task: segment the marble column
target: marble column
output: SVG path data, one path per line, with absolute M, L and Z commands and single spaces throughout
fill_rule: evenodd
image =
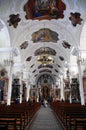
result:
M 60 98 L 61 102 L 63 100 L 64 101 L 65 100 L 64 95 L 64 85 L 63 80 L 63 76 L 60 77 L 60 81 L 61 93 L 61 100 Z
M 8 83 L 8 87 L 7 100 L 7 105 L 10 105 L 11 104 L 11 100 L 12 88 L 12 76 L 13 64 L 13 60 L 9 60 L 5 61 L 5 62 L 8 69 L 8 76 L 9 80 Z
M 69 98 L 69 102 L 72 103 L 71 94 L 71 74 L 70 65 L 68 63 L 68 67 L 69 75 L 68 73 L 69 85 L 69 94 L 70 92 Z
M 84 93 L 83 86 L 83 82 L 82 77 L 83 77 L 82 73 L 81 64 L 81 57 L 79 55 L 77 58 L 77 63 L 79 76 L 79 88 L 81 101 L 81 105 L 85 105 Z
M 54 90 L 54 101 L 56 98 L 56 88 L 55 84 L 53 88 Z
M 37 102 L 39 102 L 39 96 L 40 90 L 41 89 L 37 88 Z
M 27 103 L 30 98 L 30 83 L 29 85 L 28 81 L 26 81 L 26 89 L 27 87 L 26 92 L 26 102 L 27 100 Z
M 20 85 L 20 98 L 19 102 L 22 103 L 22 99 L 23 89 L 23 83 L 22 85 L 23 77 L 23 72 L 21 72 L 19 73 Z

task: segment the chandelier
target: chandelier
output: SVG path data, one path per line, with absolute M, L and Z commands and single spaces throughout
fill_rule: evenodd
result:
M 54 58 L 50 55 L 42 55 L 38 56 L 38 60 L 37 58 L 38 63 L 44 65 L 53 64 L 54 62 Z

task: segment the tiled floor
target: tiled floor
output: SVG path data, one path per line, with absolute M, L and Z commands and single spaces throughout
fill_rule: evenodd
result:
M 52 109 L 50 107 L 44 108 L 43 105 L 39 111 L 38 110 L 37 116 L 32 124 L 29 129 L 30 130 L 63 130 L 60 126 L 60 125 L 53 113 Z

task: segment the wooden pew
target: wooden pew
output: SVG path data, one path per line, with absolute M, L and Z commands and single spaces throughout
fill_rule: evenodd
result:
M 17 113 L 4 113 L 1 115 L 0 113 L 0 123 L 1 125 L 5 123 L 5 124 L 8 123 L 8 127 L 10 124 L 12 128 L 13 125 L 13 129 L 15 125 L 16 127 L 16 129 L 23 130 L 24 128 L 24 122 L 22 121 L 24 121 L 21 114 Z M 8 121 L 8 122 L 7 123 L 7 121 Z
M 21 130 L 25 130 L 29 124 L 32 119 L 34 115 L 40 107 L 41 105 L 39 103 L 35 103 L 30 106 L 29 103 L 23 103 L 19 104 L 15 104 L 17 105 L 13 104 L 10 106 L 3 105 L 3 107 L 1 104 L 0 109 L 0 121 L 1 127 L 3 127 L 3 123 L 5 123 L 4 126 L 6 126 L 10 128 L 9 126 L 11 126 L 12 128 L 12 130 L 18 130 L 16 129 Z M 11 120 L 11 125 L 9 125 L 9 124 Z M 9 122 L 8 124 L 7 119 L 10 119 L 8 120 Z M 14 127 L 15 125 L 16 127 L 15 129 Z
M 63 125 L 64 125 L 66 130 L 73 130 L 73 128 L 79 129 L 78 128 L 80 125 L 82 126 L 85 126 L 85 123 L 84 125 L 86 118 L 86 106 L 82 106 L 79 104 L 74 104 L 73 102 L 73 104 L 61 102 L 55 102 L 51 104 L 52 109 L 53 109 L 61 121 Z M 81 120 L 81 124 L 80 122 Z
M 80 127 L 84 130 L 86 130 L 86 119 L 82 120 L 83 119 L 75 119 L 74 130 L 78 130 L 78 127 Z
M 0 130 L 17 130 L 16 123 L 16 119 L 5 118 L 1 117 L 3 118 L 0 117 Z

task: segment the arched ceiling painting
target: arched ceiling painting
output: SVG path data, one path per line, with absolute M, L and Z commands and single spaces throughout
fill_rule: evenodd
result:
M 25 18 L 28 19 L 36 19 L 41 20 L 46 19 L 50 20 L 51 19 L 55 19 L 64 18 L 64 13 L 63 15 L 65 8 L 66 10 L 66 6 L 64 2 L 61 1 L 63 0 L 28 0 L 28 1 L 24 6 L 24 10 L 26 13 L 26 14 Z
M 47 55 L 45 54 L 50 55 L 54 55 L 55 56 L 56 55 L 56 51 L 53 49 L 49 47 L 42 47 L 36 50 L 34 55 L 36 56 L 40 55 L 44 55 L 42 54 Z
M 58 39 L 59 41 L 58 37 L 58 34 L 55 32 L 47 28 L 42 28 L 44 29 L 41 29 L 37 31 L 32 34 L 32 39 L 33 43 L 42 42 L 55 42 L 56 43 Z

